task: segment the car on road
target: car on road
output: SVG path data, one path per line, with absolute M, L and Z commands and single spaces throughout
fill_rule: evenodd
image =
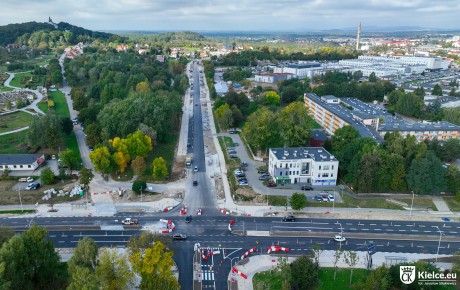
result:
M 93 149 L 93 146 L 88 146 L 89 149 L 92 153 Z
M 335 235 L 334 240 L 338 242 L 345 242 L 346 240 L 346 238 L 341 235 Z
M 124 225 L 138 225 L 139 223 L 137 219 L 127 218 L 124 219 L 120 222 Z
M 186 223 L 190 223 L 192 220 L 192 216 L 190 215 L 188 216 L 186 216 L 185 221 Z
M 247 167 L 248 165 L 248 163 L 246 162 L 241 162 L 240 166 L 243 167 Z
M 197 172 L 198 171 L 198 167 L 196 165 L 194 168 L 194 172 Z
M 183 234 L 174 234 L 173 236 L 173 240 L 186 240 L 187 236 Z
M 286 216 L 281 220 L 284 222 L 288 222 L 295 221 L 295 217 L 291 215 L 287 216 Z
M 26 188 L 26 190 L 38 190 L 36 189 L 40 188 L 40 183 L 30 183 Z
M 330 202 L 334 202 L 335 200 L 334 195 L 330 194 L 328 194 L 328 199 Z
M 193 181 L 193 186 L 198 186 L 198 181 Z
M 273 182 L 269 182 L 269 184 L 268 182 L 266 186 L 269 187 L 276 187 L 277 185 L 277 184 Z
M 313 190 L 312 186 L 310 185 L 303 185 L 302 187 L 301 185 L 301 190 Z
M 229 134 L 236 134 L 236 131 L 235 131 L 231 130 L 233 131 L 228 131 Z

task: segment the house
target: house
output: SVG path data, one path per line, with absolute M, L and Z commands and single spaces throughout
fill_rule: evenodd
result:
M 269 148 L 269 161 L 268 170 L 276 183 L 284 184 L 289 183 L 307 183 L 316 186 L 325 186 L 336 185 L 339 164 L 338 160 L 322 147 L 292 147 L 288 148 Z
M 128 45 L 124 44 L 120 44 L 122 45 L 117 45 L 116 50 L 118 52 L 127 52 L 129 48 Z
M 312 130 L 310 140 L 310 146 L 313 147 L 323 147 L 325 142 L 328 138 L 326 134 L 321 130 Z
M 166 62 L 165 61 L 165 56 L 163 55 L 157 55 L 156 58 L 156 60 L 162 63 Z
M 45 158 L 44 154 L 0 154 L 0 171 L 4 171 L 6 169 L 13 171 L 31 171 L 36 170 L 39 166 L 45 162 Z

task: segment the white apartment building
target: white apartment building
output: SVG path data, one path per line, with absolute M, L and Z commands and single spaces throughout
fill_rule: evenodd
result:
M 268 171 L 275 181 L 280 184 L 293 183 L 307 183 L 316 186 L 323 186 L 336 185 L 339 164 L 338 160 L 322 147 L 292 147 L 290 148 L 270 148 L 269 153 L 269 158 Z

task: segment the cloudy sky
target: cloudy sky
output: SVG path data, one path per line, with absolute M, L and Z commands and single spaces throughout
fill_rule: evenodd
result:
M 0 25 L 33 21 L 47 21 L 49 15 L 56 22 L 68 22 L 75 25 L 94 30 L 173 30 L 212 31 L 234 31 L 238 30 L 251 31 L 303 31 L 355 27 L 361 20 L 364 31 L 366 26 L 416 26 L 432 28 L 460 28 L 460 0 L 455 0 L 1 0 L 0 11 Z

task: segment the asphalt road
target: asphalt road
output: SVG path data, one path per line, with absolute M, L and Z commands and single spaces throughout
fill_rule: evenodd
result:
M 187 240 L 174 242 L 175 260 L 179 268 L 181 285 L 185 289 L 190 289 L 193 277 L 192 260 L 194 252 L 193 247 L 195 243 L 214 250 L 219 250 L 220 254 L 212 256 L 208 261 L 202 261 L 203 286 L 216 286 L 216 289 L 225 289 L 231 261 L 236 262 L 244 252 L 253 247 L 257 247 L 257 253 L 266 253 L 267 247 L 274 245 L 280 245 L 289 248 L 293 255 L 309 254 L 314 244 L 319 244 L 324 250 L 335 250 L 339 245 L 333 238 L 342 228 L 343 234 L 347 239 L 341 246 L 344 250 L 365 251 L 369 242 L 373 241 L 378 252 L 399 253 L 437 253 L 439 230 L 443 233 L 439 254 L 451 254 L 460 249 L 460 223 L 388 221 L 376 221 L 307 219 L 300 218 L 293 222 L 283 222 L 278 218 L 233 217 L 220 215 L 213 215 L 195 216 L 190 224 L 185 223 L 184 217 L 179 215 L 168 218 L 176 224 L 175 233 L 187 234 Z M 140 227 L 120 225 L 122 217 L 130 215 L 126 213 L 113 217 L 84 217 L 76 218 L 68 217 L 54 218 L 50 217 L 26 218 L 0 218 L 0 224 L 10 226 L 19 232 L 24 231 L 33 222 L 48 228 L 48 235 L 58 248 L 74 247 L 81 238 L 88 236 L 95 240 L 99 246 L 125 246 L 131 236 L 141 232 Z M 237 235 L 229 231 L 228 225 L 231 219 L 237 220 L 231 229 L 235 231 L 275 231 L 281 236 L 247 236 Z M 148 216 L 139 217 L 141 225 L 157 222 L 164 215 Z M 352 238 L 353 234 L 360 234 L 361 238 Z M 301 233 L 314 236 L 300 237 Z M 293 231 L 299 236 L 291 236 Z

